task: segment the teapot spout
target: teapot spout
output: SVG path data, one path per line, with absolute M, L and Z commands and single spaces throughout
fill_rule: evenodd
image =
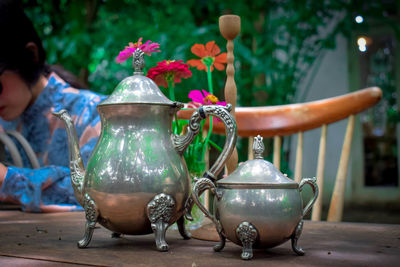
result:
M 66 128 L 68 139 L 69 147 L 70 163 L 71 181 L 74 191 L 75 196 L 80 204 L 83 205 L 83 187 L 84 181 L 85 171 L 78 144 L 78 139 L 75 127 L 72 119 L 66 110 L 62 108 L 62 110 L 58 112 L 54 112 L 53 114 L 64 122 Z

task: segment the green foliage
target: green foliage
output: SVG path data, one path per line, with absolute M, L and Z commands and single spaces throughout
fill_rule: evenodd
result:
M 368 70 L 368 74 L 364 81 L 361 81 L 362 86 L 376 86 L 380 87 L 383 93 L 383 98 L 375 107 L 367 111 L 370 115 L 374 113 L 379 124 L 386 124 L 387 119 L 388 126 L 394 128 L 400 120 L 400 113 L 398 109 L 396 86 L 395 67 L 396 42 L 386 40 L 384 43 L 378 39 L 391 36 L 398 41 L 400 38 L 400 26 L 398 19 L 399 1 L 385 1 L 379 2 L 375 1 L 364 3 L 358 0 L 353 2 L 349 9 L 348 14 L 359 14 L 363 16 L 365 23 L 359 24 L 355 23 L 341 26 L 350 30 L 360 36 L 366 36 L 371 38 L 377 50 L 372 52 L 369 48 L 365 56 L 360 54 L 360 57 L 369 58 L 368 63 L 363 68 Z
M 116 64 L 114 60 L 120 50 L 131 41 L 135 41 L 140 37 L 160 43 L 162 52 L 147 58 L 147 66 L 152 67 L 157 62 L 165 59 L 186 60 L 196 58 L 189 50 L 194 43 L 204 43 L 214 39 L 224 52 L 226 42 L 219 33 L 218 24 L 218 17 L 224 14 L 238 14 L 242 21 L 241 34 L 235 41 L 235 63 L 239 105 L 246 106 L 287 104 L 294 101 L 296 90 L 317 57 L 326 49 L 334 48 L 336 35 L 341 32 L 349 36 L 354 27 L 368 27 L 368 24 L 357 25 L 353 20 L 354 14 L 362 14 L 389 25 L 398 25 L 383 13 L 388 7 L 380 1 L 362 1 L 332 0 L 325 1 L 303 0 L 260 0 L 244 1 L 214 0 L 206 1 L 200 0 L 172 1 L 106 0 L 58 0 L 54 1 L 36 0 L 24 0 L 25 10 L 34 23 L 43 40 L 50 64 L 58 63 L 74 73 L 94 91 L 109 94 L 122 79 L 132 73 L 129 61 L 122 65 Z M 184 81 L 177 86 L 177 99 L 183 102 L 188 101 L 187 94 L 192 89 L 207 89 L 206 76 L 194 69 L 192 78 Z M 214 71 L 215 94 L 221 98 L 225 80 L 225 72 Z M 399 26 L 394 28 L 399 35 Z
M 148 67 L 154 66 L 156 62 L 166 59 L 187 60 L 196 57 L 190 53 L 190 47 L 195 43 L 205 43 L 210 40 L 215 40 L 223 50 L 226 42 L 219 33 L 218 24 L 218 16 L 230 13 L 241 15 L 242 25 L 241 35 L 235 40 L 236 72 L 239 101 L 241 105 L 268 105 L 288 103 L 293 100 L 297 86 L 323 48 L 334 48 L 335 28 L 323 34 L 319 33 L 334 19 L 335 14 L 344 9 L 345 5 L 340 1 L 259 1 L 203 1 L 199 0 L 175 1 L 153 1 L 119 0 L 107 1 L 93 0 L 79 1 L 75 0 L 41 1 L 25 1 L 26 11 L 33 21 L 41 36 L 48 54 L 49 64 L 59 63 L 80 77 L 93 90 L 107 94 L 111 93 L 117 83 L 132 72 L 129 61 L 122 65 L 116 64 L 114 60 L 120 50 L 131 41 L 135 41 L 140 37 L 160 43 L 162 52 L 154 55 L 146 61 Z M 186 102 L 189 90 L 207 88 L 206 76 L 193 69 L 194 77 L 177 85 L 177 99 Z M 217 96 L 221 97 L 225 79 L 225 72 L 214 71 L 214 85 Z
M 115 57 L 130 42 L 136 42 L 139 37 L 160 43 L 162 52 L 146 58 L 147 68 L 155 66 L 156 62 L 168 59 L 186 61 L 195 57 L 190 51 L 192 44 L 215 40 L 223 52 L 227 41 L 219 34 L 218 17 L 225 14 L 235 14 L 241 16 L 241 33 L 235 40 L 235 78 L 238 89 L 238 106 L 274 105 L 291 103 L 296 100 L 296 91 L 318 56 L 325 50 L 334 48 L 336 35 L 340 32 L 349 37 L 354 28 L 354 15 L 360 13 L 394 25 L 389 17 L 381 16 L 386 7 L 381 1 L 315 0 L 251 0 L 242 1 L 220 0 L 172 0 L 168 1 L 156 0 L 143 1 L 135 0 L 56 0 L 52 1 L 38 0 L 24 0 L 27 14 L 32 20 L 42 38 L 50 64 L 58 63 L 74 73 L 93 90 L 108 95 L 122 79 L 132 74 L 132 68 L 129 60 L 121 65 L 115 63 Z M 193 77 L 185 80 L 175 86 L 177 100 L 184 102 L 189 100 L 187 96 L 190 90 L 207 89 L 207 79 L 204 73 L 192 68 Z M 222 100 L 226 74 L 222 71 L 213 71 L 214 94 Z M 396 34 L 400 36 L 399 28 L 395 27 Z

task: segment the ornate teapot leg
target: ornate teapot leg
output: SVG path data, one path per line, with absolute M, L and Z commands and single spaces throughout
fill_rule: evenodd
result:
M 191 238 L 191 233 L 188 232 L 185 227 L 185 223 L 184 216 L 182 216 L 178 219 L 177 224 L 180 235 L 184 238 L 183 239 L 187 240 Z
M 150 221 L 152 229 L 155 234 L 155 238 L 157 249 L 160 251 L 168 251 L 168 245 L 165 240 L 165 233 L 169 225 L 169 222 L 173 213 L 173 210 L 175 206 L 175 200 L 170 196 L 163 193 L 157 195 L 148 203 L 147 208 L 147 214 Z
M 252 246 L 256 241 L 258 236 L 258 232 L 257 230 L 251 223 L 247 222 L 243 222 L 237 227 L 236 231 L 237 237 L 241 240 L 243 248 L 242 251 L 241 258 L 244 260 L 250 260 L 253 256 Z
M 191 233 L 186 230 L 185 225 L 185 218 L 190 221 L 193 221 L 193 218 L 191 214 L 191 211 L 194 204 L 193 198 L 190 196 L 187 200 L 185 204 L 185 208 L 184 215 L 178 219 L 177 223 L 179 232 L 184 239 L 187 240 L 191 238 Z
M 85 232 L 83 237 L 77 244 L 78 248 L 83 248 L 87 247 L 91 240 L 96 223 L 99 215 L 98 210 L 95 203 L 90 197 L 88 194 L 85 194 L 84 199 L 84 206 L 86 218 Z
M 303 256 L 305 253 L 303 249 L 297 245 L 297 242 L 302 232 L 303 226 L 303 220 L 301 220 L 296 227 L 292 235 L 291 240 L 292 248 L 295 253 L 301 256 Z
M 121 238 L 121 233 L 112 232 L 114 233 L 111 234 L 111 238 Z
M 185 204 L 185 212 L 184 216 L 187 220 L 192 221 L 193 221 L 193 218 L 191 212 L 192 209 L 194 204 L 194 201 L 192 196 L 190 196 L 187 200 Z
M 222 229 L 218 229 L 218 228 L 217 226 L 217 231 L 219 235 L 220 239 L 220 243 L 214 246 L 214 251 L 217 252 L 221 251 L 225 246 L 226 238 L 223 232 L 222 233 Z

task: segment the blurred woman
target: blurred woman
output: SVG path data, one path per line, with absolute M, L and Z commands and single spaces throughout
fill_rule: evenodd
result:
M 0 200 L 19 204 L 23 211 L 38 212 L 68 211 L 81 209 L 74 196 L 70 180 L 69 161 L 67 138 L 66 132 L 61 121 L 51 113 L 65 108 L 72 116 L 77 131 L 83 162 L 86 163 L 97 141 L 100 131 L 100 120 L 96 107 L 105 97 L 87 90 L 77 90 L 53 71 L 45 62 L 46 55 L 40 39 L 31 22 L 24 13 L 18 1 L 11 1 L 1 0 L 0 5 L 0 34 L 1 38 L 0 47 L 0 131 L 14 130 L 22 134 L 31 145 L 41 165 L 39 169 L 22 168 L 0 164 Z M 18 147 L 25 166 L 29 166 L 29 161 L 22 148 Z

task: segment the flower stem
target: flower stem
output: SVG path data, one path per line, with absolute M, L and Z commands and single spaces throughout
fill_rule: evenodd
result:
M 212 126 L 213 118 L 211 115 L 209 118 L 209 130 L 206 137 L 202 153 L 202 158 L 204 158 L 208 143 L 210 141 L 210 137 L 212 132 Z M 211 94 L 215 94 L 213 93 L 212 78 L 211 65 L 207 65 L 207 78 L 209 91 Z
M 174 86 L 174 82 L 172 81 L 168 81 L 168 87 L 170 100 L 175 101 Z
M 210 115 L 209 120 L 209 130 L 205 139 L 204 145 L 202 153 L 202 158 L 204 158 L 208 143 L 209 143 L 212 131 L 212 127 L 213 119 Z
M 222 152 L 222 148 L 219 146 L 214 142 L 210 139 L 208 141 L 210 145 L 217 149 L 219 152 Z
M 215 94 L 213 92 L 212 77 L 211 66 L 207 66 L 207 78 L 209 91 L 211 94 Z
M 171 81 L 168 81 L 168 87 L 170 100 L 175 101 L 174 87 L 174 83 L 173 80 L 169 80 Z M 175 120 L 175 124 L 173 124 L 173 133 L 175 134 L 179 134 L 180 132 L 180 128 L 179 121 L 177 117 L 177 116 L 176 112 L 174 118 Z

